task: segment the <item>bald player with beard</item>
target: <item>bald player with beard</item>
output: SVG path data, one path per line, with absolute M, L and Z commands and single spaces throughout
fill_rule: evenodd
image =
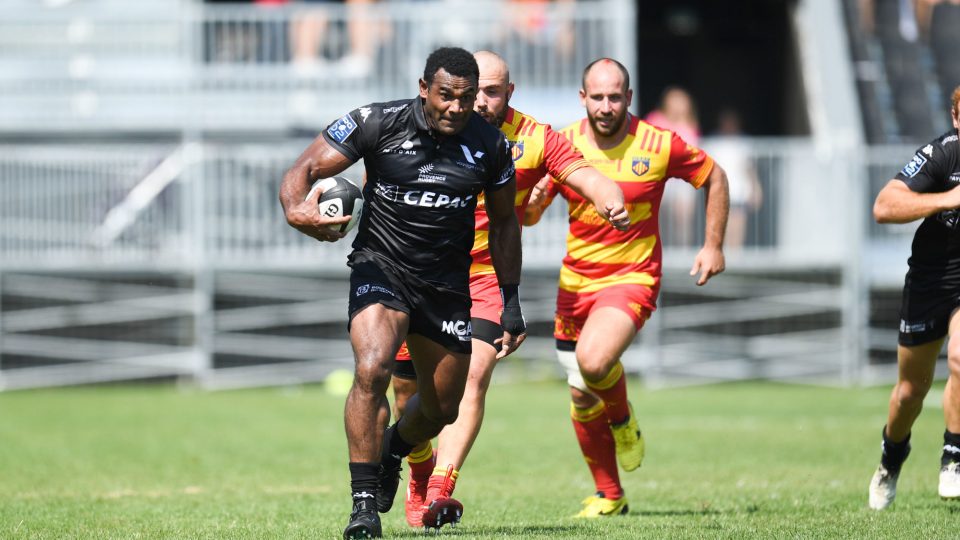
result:
M 700 274 L 696 285 L 703 285 L 726 267 L 722 248 L 729 208 L 728 182 L 725 171 L 700 149 L 691 145 L 674 132 L 653 126 L 628 113 L 632 97 L 627 69 L 614 59 L 602 58 L 588 64 L 583 73 L 580 97 L 588 115 L 560 131 L 592 164 L 619 184 L 632 222 L 627 230 L 616 230 L 603 226 L 591 205 L 565 185 L 546 182 L 537 187 L 523 224 L 532 225 L 557 193 L 567 200 L 569 217 L 568 249 L 559 275 L 555 335 L 559 360 L 567 372 L 571 395 L 571 415 L 579 445 L 595 482 L 596 492 L 582 501 L 583 507 L 577 517 L 596 518 L 626 514 L 629 509 L 616 465 L 629 472 L 641 466 L 646 447 L 628 398 L 624 368 L 620 359 L 655 308 L 663 268 L 658 216 L 666 182 L 674 177 L 706 192 L 705 243 L 696 256 L 690 274 Z
M 488 240 L 489 222 L 482 197 L 478 202 L 470 279 L 473 346 L 467 383 L 457 419 L 439 434 L 436 455 L 429 441 L 413 450 L 407 458 L 411 470 L 406 503 L 406 518 L 411 527 L 439 527 L 446 523 L 459 521 L 464 506 L 452 496 L 460 470 L 479 432 L 484 414 L 485 398 L 495 364 L 504 356 L 499 341 L 503 334 L 499 314 L 504 305 L 491 261 Z M 480 51 L 474 54 L 480 70 L 479 87 L 474 109 L 485 120 L 502 131 L 510 142 L 517 178 L 516 210 L 519 217 L 523 216 L 534 184 L 548 174 L 596 207 L 598 213 L 611 228 L 624 230 L 631 224 L 623 206 L 623 194 L 614 182 L 589 165 L 578 151 L 548 125 L 510 107 L 509 102 L 514 90 L 507 65 L 501 57 L 489 51 Z M 401 347 L 394 375 L 395 406 L 398 412 L 416 389 L 416 374 Z

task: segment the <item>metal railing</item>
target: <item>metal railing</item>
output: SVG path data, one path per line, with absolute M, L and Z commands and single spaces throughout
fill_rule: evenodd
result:
M 0 145 L 0 224 L 0 260 L 7 266 L 61 265 L 94 267 L 119 263 L 180 264 L 202 257 L 206 264 L 229 266 L 273 261 L 279 253 L 329 265 L 342 261 L 346 243 L 320 247 L 285 225 L 276 196 L 282 174 L 309 142 L 308 138 L 276 143 L 221 143 L 92 145 Z M 876 245 L 893 244 L 898 250 L 911 237 L 914 226 L 875 225 L 869 212 L 869 200 L 912 153 L 912 147 L 893 147 L 868 150 L 855 157 L 836 155 L 816 158 L 816 149 L 805 140 L 744 139 L 744 151 L 756 172 L 762 195 L 757 205 L 745 210 L 745 233 L 741 242 L 726 248 L 732 257 L 762 258 L 773 264 L 791 261 L 838 264 L 846 260 L 850 241 L 848 216 L 855 216 L 868 241 Z M 564 251 L 565 210 L 563 204 L 555 204 L 542 224 L 523 233 L 531 264 L 553 265 Z M 702 196 L 700 192 L 690 240 L 682 241 L 668 229 L 674 221 L 673 209 L 665 204 L 661 216 L 666 251 L 685 256 L 703 241 Z M 358 166 L 345 174 L 359 182 L 362 172 Z
M 276 197 L 281 175 L 310 140 L 254 144 L 199 142 L 184 144 L 0 145 L 0 288 L 6 301 L 0 308 L 0 386 L 16 387 L 148 376 L 187 376 L 215 386 L 313 379 L 350 362 L 342 297 L 349 241 L 322 245 L 287 227 Z M 721 380 L 740 377 L 817 378 L 850 383 L 884 376 L 890 368 L 874 361 L 897 342 L 891 318 L 909 250 L 911 227 L 873 226 L 869 208 L 874 194 L 911 157 L 912 146 L 821 152 L 806 140 L 747 139 L 745 147 L 763 188 L 762 204 L 748 215 L 744 245 L 728 249 L 728 273 L 706 288 L 694 287 L 686 275 L 698 244 L 665 243 L 664 303 L 624 362 L 653 382 L 678 377 Z M 526 307 L 533 323 L 548 329 L 552 318 L 552 281 L 565 250 L 567 220 L 564 204 L 554 204 L 539 225 L 523 231 L 525 267 L 535 277 L 524 287 L 536 292 Z M 532 341 L 527 353 L 550 357 L 550 340 Z M 345 174 L 356 180 L 362 172 L 353 169 Z

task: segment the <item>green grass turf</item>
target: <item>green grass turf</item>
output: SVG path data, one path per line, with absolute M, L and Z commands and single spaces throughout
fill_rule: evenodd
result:
M 570 519 L 593 488 L 569 425 L 567 391 L 561 383 L 497 384 L 489 393 L 486 425 L 462 473 L 456 494 L 466 505 L 463 525 L 441 532 L 450 538 L 922 538 L 955 537 L 960 521 L 960 504 L 943 502 L 935 495 L 943 419 L 939 408 L 929 406 L 914 428 L 913 455 L 905 467 L 896 506 L 882 514 L 866 509 L 866 488 L 879 456 L 879 430 L 884 422 L 888 388 L 832 389 L 752 383 L 647 391 L 633 384 L 630 393 L 649 447 L 642 469 L 622 476 L 632 506 L 629 516 L 592 521 Z M 321 387 L 205 393 L 160 386 L 115 386 L 0 393 L 0 538 L 339 538 L 349 512 L 347 461 L 341 416 L 343 398 L 326 394 Z M 386 538 L 415 538 L 422 534 L 407 528 L 400 504 L 383 518 Z

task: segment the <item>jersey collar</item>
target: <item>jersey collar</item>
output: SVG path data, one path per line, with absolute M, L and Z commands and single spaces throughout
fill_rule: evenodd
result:
M 514 120 L 515 113 L 515 109 L 511 106 L 508 105 L 506 113 L 504 117 L 504 120 L 500 127 L 503 125 L 512 125 Z
M 425 119 L 425 113 L 423 107 L 423 99 L 418 96 L 413 99 L 412 111 L 413 121 L 416 129 L 423 131 L 431 132 L 431 130 Z

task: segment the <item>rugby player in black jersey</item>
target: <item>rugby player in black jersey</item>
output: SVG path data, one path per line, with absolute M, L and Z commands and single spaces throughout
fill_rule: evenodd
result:
M 905 223 L 924 218 L 914 236 L 901 304 L 898 352 L 898 380 L 891 395 L 887 423 L 883 430 L 881 462 L 869 485 L 869 507 L 879 510 L 886 508 L 895 500 L 897 482 L 902 465 L 909 453 L 911 428 L 921 411 L 924 399 L 932 383 L 936 361 L 946 337 L 950 337 L 947 349 L 949 375 L 944 392 L 943 407 L 946 425 L 938 491 L 943 499 L 960 499 L 960 143 L 957 138 L 960 127 L 960 86 L 952 92 L 951 114 L 953 129 L 939 136 L 917 150 L 909 163 L 878 194 L 874 207 L 874 216 L 879 223 Z
M 390 510 L 398 487 L 401 460 L 414 446 L 432 438 L 456 419 L 468 372 L 471 349 L 470 301 L 468 280 L 474 234 L 474 211 L 479 193 L 483 192 L 490 221 L 489 242 L 494 266 L 504 300 L 502 351 L 509 355 L 525 338 L 525 327 L 517 295 L 521 267 L 520 228 L 514 209 L 515 173 L 509 146 L 503 134 L 472 111 L 478 88 L 478 67 L 471 52 L 458 48 L 441 48 L 429 55 L 416 98 L 361 106 L 333 122 L 302 154 L 283 178 L 279 196 L 289 225 L 321 241 L 337 241 L 344 235 L 327 228 L 348 218 L 328 219 L 317 214 L 317 197 L 304 201 L 313 181 L 338 174 L 362 157 L 366 171 L 365 206 L 348 264 L 351 268 L 349 299 L 350 336 L 355 356 L 355 380 L 346 400 L 345 421 L 349 452 L 353 508 L 344 538 L 381 537 L 379 514 Z M 382 432 L 382 419 L 390 415 L 385 394 L 393 369 L 394 356 L 405 336 L 418 375 L 419 393 L 410 399 L 401 420 Z

